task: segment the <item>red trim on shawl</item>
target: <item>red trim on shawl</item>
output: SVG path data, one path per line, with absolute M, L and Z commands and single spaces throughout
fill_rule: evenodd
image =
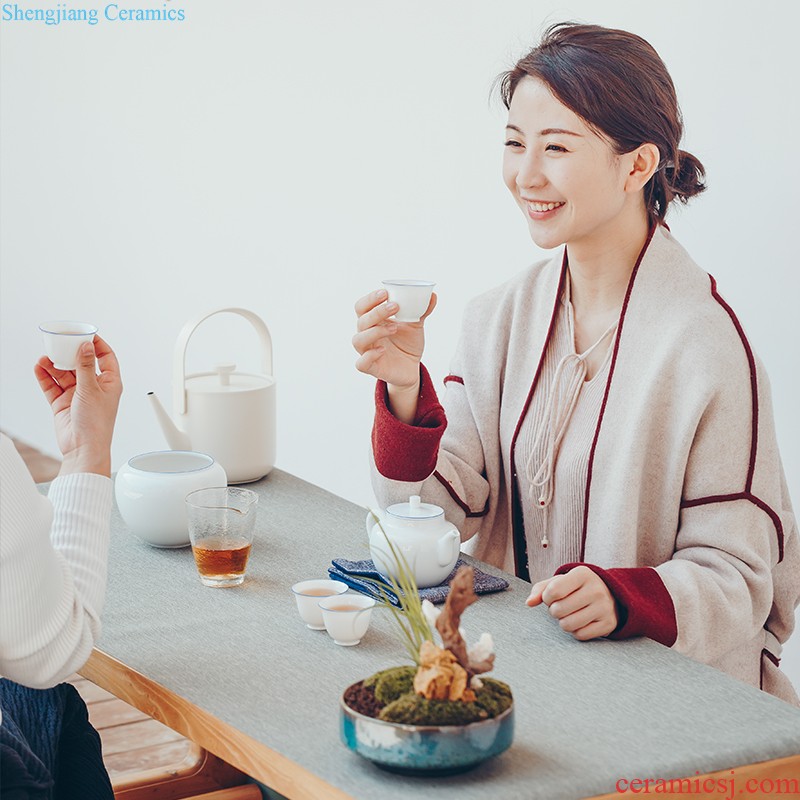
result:
M 717 285 L 713 276 L 709 274 L 711 295 L 727 313 L 739 336 L 748 362 L 751 388 L 751 440 L 749 460 L 744 489 L 742 492 L 722 495 L 718 495 L 682 501 L 681 508 L 689 508 L 705 504 L 725 502 L 742 499 L 749 501 L 769 515 L 775 528 L 779 547 L 779 564 L 784 558 L 784 532 L 779 515 L 768 504 L 752 493 L 752 487 L 758 444 L 758 421 L 759 417 L 757 372 L 754 355 L 741 325 L 735 313 L 717 291 Z
M 485 516 L 488 512 L 490 506 L 490 502 L 488 496 L 484 507 L 482 511 L 472 511 L 466 503 L 458 494 L 450 483 L 441 474 L 438 470 L 434 470 L 433 475 L 441 484 L 446 490 L 455 503 L 460 507 L 465 514 L 467 518 L 475 518 Z M 449 374 L 444 379 L 443 383 L 453 382 L 464 386 L 464 379 L 460 376 Z
M 674 604 L 658 572 L 650 567 L 620 568 L 604 569 L 593 564 L 571 563 L 560 566 L 556 574 L 563 574 L 578 566 L 586 566 L 603 580 L 616 601 L 618 610 L 618 625 L 608 638 L 613 639 L 625 639 L 637 636 L 646 636 L 668 647 L 672 646 L 677 638 L 677 625 Z
M 526 399 L 511 440 L 510 453 L 512 521 L 512 540 L 515 570 L 516 576 L 530 582 L 530 574 L 528 566 L 527 547 L 524 530 L 523 515 L 517 482 L 517 472 L 515 462 L 515 451 L 516 441 L 528 410 L 541 373 L 547 348 L 555 326 L 559 304 L 567 269 L 567 252 L 565 247 L 562 262 L 561 272 L 550 321 L 538 364 Z
M 467 518 L 475 518 L 485 516 L 488 512 L 490 506 L 490 502 L 488 496 L 483 511 L 472 511 L 466 503 L 462 500 L 448 481 L 436 470 L 433 475 L 442 485 L 447 491 L 451 497 L 464 512 Z
M 748 362 L 750 372 L 752 409 L 751 424 L 751 444 L 748 471 L 744 491 L 749 493 L 751 491 L 757 451 L 758 433 L 758 395 L 757 376 L 754 355 L 741 325 L 736 315 L 732 309 L 717 292 L 717 285 L 714 277 L 709 274 L 711 286 L 711 293 L 714 298 L 728 314 L 741 340 Z
M 765 648 L 766 649 L 762 649 L 762 656 L 766 657 L 770 661 L 777 667 L 779 668 L 781 659 L 777 657 Z
M 582 561 L 585 557 L 585 553 L 593 466 L 595 453 L 606 406 L 608 400 L 622 334 L 624 321 L 635 279 L 642 260 L 653 238 L 657 225 L 653 225 L 638 256 L 629 280 L 619 319 L 607 381 L 596 426 L 594 438 L 591 446 L 588 463 L 585 494 L 583 527 L 580 557 Z
M 388 408 L 387 388 L 385 382 L 379 381 L 376 386 L 375 399 L 376 409 L 372 435 L 373 452 L 376 466 L 381 475 L 392 480 L 415 482 L 425 480 L 433 473 L 437 459 L 440 441 L 447 424 L 444 411 L 438 400 L 430 375 L 424 365 L 420 364 L 420 388 L 418 405 L 413 425 L 407 425 L 396 418 Z
M 770 662 L 774 664 L 776 668 L 780 669 L 780 658 L 777 657 L 768 650 L 764 648 L 761 653 L 762 659 L 766 657 Z M 763 691 L 763 665 L 760 671 L 760 679 L 759 688 Z
M 681 501 L 681 508 L 690 508 L 710 504 L 727 502 L 739 500 L 745 500 L 757 506 L 769 516 L 775 528 L 778 541 L 779 553 L 778 563 L 782 562 L 784 555 L 784 533 L 781 520 L 777 512 L 761 499 L 750 492 L 744 492 L 711 496 Z

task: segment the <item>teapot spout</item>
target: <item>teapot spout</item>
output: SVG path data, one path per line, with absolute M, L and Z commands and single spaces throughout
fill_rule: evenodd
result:
M 148 392 L 147 394 L 159 423 L 169 446 L 173 450 L 191 450 L 191 444 L 188 435 L 182 431 L 175 425 L 158 399 L 154 392 Z

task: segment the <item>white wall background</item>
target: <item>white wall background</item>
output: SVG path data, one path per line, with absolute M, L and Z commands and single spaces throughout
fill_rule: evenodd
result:
M 428 324 L 427 362 L 434 375 L 445 375 L 466 299 L 500 282 L 540 256 L 500 178 L 503 107 L 487 101 L 493 80 L 532 44 L 546 23 L 573 18 L 633 30 L 653 43 L 673 74 L 686 120 L 686 146 L 708 167 L 709 192 L 669 219 L 673 230 L 732 303 L 771 376 L 779 437 L 791 491 L 800 504 L 799 361 L 798 156 L 797 30 L 800 5 L 772 0 L 748 5 L 719 0 L 643 3 L 639 0 L 577 0 L 567 3 L 518 0 L 375 3 L 364 0 L 308 0 L 302 3 L 243 0 L 166 0 L 187 12 L 183 23 L 0 23 L 0 324 L 0 421 L 5 429 L 50 452 L 55 448 L 49 410 L 33 379 L 32 366 L 42 350 L 36 324 L 51 317 L 93 320 L 121 357 L 125 386 L 113 454 L 115 469 L 133 454 L 166 446 L 144 397 L 152 389 L 169 405 L 173 343 L 183 322 L 204 310 L 239 304 L 263 316 L 273 334 L 279 394 L 278 466 L 358 503 L 372 502 L 365 456 L 371 422 L 372 381 L 354 370 L 352 302 L 387 276 L 416 275 L 437 279 L 440 305 Z M 218 316 L 191 342 L 189 366 L 197 370 L 226 359 L 253 370 L 258 362 L 246 323 Z M 800 687 L 800 642 L 786 656 L 785 666 Z M 119 0 L 121 7 L 163 7 L 161 0 Z M 62 8 L 103 8 L 103 1 L 62 4 Z M 20 7 L 55 7 L 57 3 L 22 1 Z

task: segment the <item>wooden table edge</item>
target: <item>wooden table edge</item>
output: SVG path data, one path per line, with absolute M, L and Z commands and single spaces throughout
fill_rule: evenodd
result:
M 285 756 L 246 735 L 99 649 L 94 648 L 86 664 L 79 670 L 79 674 L 155 719 L 161 722 L 235 767 L 292 800 L 316 800 L 323 796 L 332 800 L 354 800 L 351 796 L 300 766 Z
M 316 800 L 323 796 L 332 800 L 354 800 L 351 796 L 298 765 L 290 759 L 249 737 L 99 649 L 95 648 L 79 674 L 166 725 L 240 770 L 293 800 Z M 735 767 L 717 772 L 699 774 L 672 781 L 682 787 L 681 781 L 690 780 L 692 786 L 700 786 L 707 780 L 715 781 L 715 788 L 732 777 L 741 788 L 741 781 L 753 780 L 792 781 L 800 782 L 800 753 L 788 757 Z M 615 800 L 643 792 L 630 790 L 593 797 L 587 800 Z M 692 798 L 721 798 L 720 790 L 691 792 Z M 681 787 L 676 791 L 658 791 L 659 796 L 682 796 Z M 781 797 L 800 797 L 800 793 L 782 792 Z M 627 777 L 645 780 L 647 775 Z

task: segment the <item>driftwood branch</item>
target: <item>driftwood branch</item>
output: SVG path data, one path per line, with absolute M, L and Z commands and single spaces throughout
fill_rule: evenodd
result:
M 484 660 L 472 663 L 469 659 L 466 645 L 459 631 L 460 620 L 465 609 L 478 599 L 474 591 L 474 569 L 469 566 L 461 566 L 450 584 L 450 590 L 443 609 L 436 622 L 436 627 L 442 638 L 444 648 L 452 652 L 458 662 L 467 672 L 470 678 L 474 675 L 492 670 L 494 659 L 493 654 Z

